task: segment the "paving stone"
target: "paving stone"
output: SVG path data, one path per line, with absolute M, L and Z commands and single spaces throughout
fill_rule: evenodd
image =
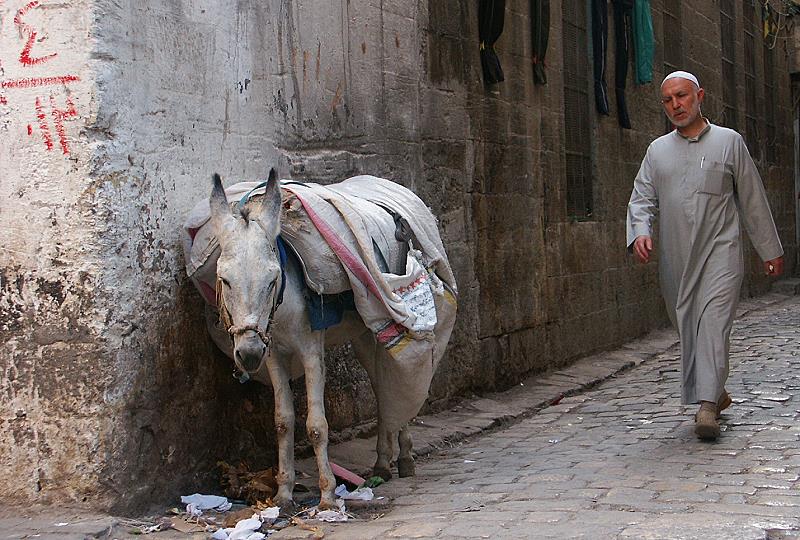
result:
M 543 511 L 534 510 L 526 514 L 523 521 L 535 523 L 555 523 L 569 519 L 573 514 L 565 512 Z
M 701 538 L 705 540 L 761 540 L 765 538 L 764 530 L 758 525 L 754 525 L 741 518 L 711 514 L 682 514 L 678 520 L 675 516 L 659 516 L 645 523 L 627 527 L 619 534 L 618 539 L 628 539 L 645 540 L 687 538 Z
M 513 523 L 507 523 L 501 520 L 491 523 L 475 522 L 474 520 L 462 521 L 454 518 L 455 523 L 445 528 L 442 532 L 442 537 L 447 538 L 494 538 L 503 535 L 504 531 L 511 533 L 515 528 Z
M 612 488 L 601 501 L 606 504 L 629 503 L 627 502 L 634 501 L 651 500 L 655 498 L 657 494 L 655 491 L 632 488 Z
M 413 523 L 403 524 L 385 533 L 386 537 L 393 538 L 432 538 L 437 536 L 447 525 L 447 523 L 439 523 L 421 522 L 415 520 Z M 358 535 L 357 529 L 354 526 L 351 534 Z
M 701 512 L 708 512 L 724 514 L 735 514 L 762 517 L 786 517 L 790 518 L 797 517 L 798 513 L 797 507 L 774 506 L 743 504 L 702 503 L 700 503 L 692 506 L 697 510 Z
M 348 522 L 332 530 L 326 530 L 324 538 L 327 540 L 353 540 L 353 526 L 358 527 L 358 537 L 366 539 L 387 537 L 392 525 L 391 523 L 387 523 L 377 524 L 373 522 L 363 524 L 359 523 Z M 280 540 L 284 537 L 276 535 L 271 535 L 269 539 Z
M 650 490 L 662 492 L 674 491 L 683 492 L 696 492 L 701 491 L 707 488 L 707 484 L 698 482 L 673 480 L 668 480 L 664 481 L 658 481 L 647 485 L 647 489 Z
M 762 494 L 758 494 L 749 498 L 749 502 L 754 504 L 781 507 L 796 507 L 800 506 L 800 496 Z M 800 513 L 800 509 L 796 512 Z
M 721 494 L 713 491 L 667 491 L 659 493 L 658 501 L 681 502 L 691 503 L 698 502 L 718 502 L 721 498 Z
M 517 538 L 554 539 L 562 540 L 567 538 L 571 539 L 590 540 L 596 540 L 600 538 L 616 538 L 623 528 L 623 526 L 604 526 L 587 523 L 576 519 L 565 523 L 545 524 L 533 524 L 529 530 Z
M 724 493 L 719 502 L 726 504 L 744 504 L 748 503 L 748 496 L 744 494 L 732 493 Z
M 689 505 L 685 503 L 662 501 L 652 501 L 648 500 L 642 501 L 637 501 L 633 500 L 625 503 L 621 503 L 605 504 L 601 499 L 596 507 L 600 509 L 607 509 L 620 510 L 634 512 L 644 512 L 657 514 L 664 513 L 680 513 L 689 510 Z

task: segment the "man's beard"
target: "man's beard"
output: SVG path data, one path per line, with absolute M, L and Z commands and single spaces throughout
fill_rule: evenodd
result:
M 680 128 L 685 127 L 691 124 L 700 114 L 700 110 L 690 110 L 688 111 L 680 111 L 672 115 L 668 115 L 669 119 L 674 126 Z M 686 114 L 679 119 L 676 119 L 675 116 L 682 113 Z

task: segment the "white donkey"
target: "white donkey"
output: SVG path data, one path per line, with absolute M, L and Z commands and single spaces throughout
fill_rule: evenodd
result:
M 217 264 L 217 290 L 222 320 L 233 340 L 233 357 L 239 370 L 254 375 L 266 365 L 275 398 L 275 423 L 278 447 L 278 491 L 274 499 L 280 506 L 293 505 L 292 492 L 295 482 L 294 453 L 294 431 L 295 415 L 289 382 L 292 365 L 300 364 L 305 377 L 308 404 L 307 433 L 314 450 L 319 471 L 320 508 L 335 507 L 335 481 L 328 459 L 328 429 L 323 400 L 325 378 L 324 349 L 326 345 L 351 342 L 357 357 L 368 373 L 376 396 L 378 412 L 377 451 L 374 473 L 388 480 L 391 476 L 390 463 L 394 451 L 393 440 L 396 433 L 399 447 L 398 472 L 400 476 L 413 476 L 412 440 L 406 424 L 419 410 L 427 397 L 432 377 L 452 330 L 453 317 L 446 317 L 434 330 L 436 346 L 431 356 L 403 364 L 392 359 L 356 313 L 348 312 L 341 324 L 324 331 L 313 331 L 310 326 L 302 267 L 290 256 L 282 272 L 276 240 L 281 228 L 281 188 L 271 170 L 265 194 L 252 199 L 236 214 L 232 212 L 218 175 L 214 175 L 214 186 L 210 199 L 211 225 L 222 249 Z M 430 212 L 420 200 L 423 212 Z

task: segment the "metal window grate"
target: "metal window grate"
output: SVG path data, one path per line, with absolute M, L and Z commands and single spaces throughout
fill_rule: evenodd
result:
M 764 78 L 764 106 L 765 134 L 766 162 L 775 164 L 777 160 L 776 147 L 775 102 L 777 98 L 774 81 L 775 73 L 775 55 L 774 50 L 769 48 L 765 44 L 763 48 Z
M 752 0 L 745 0 L 743 4 L 744 32 L 744 70 L 745 92 L 745 114 L 746 126 L 745 139 L 749 152 L 754 159 L 760 159 L 760 152 L 758 132 L 758 107 L 756 93 L 756 58 L 755 35 L 758 30 L 755 25 L 755 7 Z
M 682 69 L 683 60 L 682 41 L 682 31 L 681 0 L 664 0 L 662 19 L 663 27 L 663 50 L 664 72 L 665 75 L 677 70 Z M 674 128 L 668 118 L 665 118 L 665 133 L 670 131 Z
M 592 164 L 590 115 L 588 39 L 586 2 L 582 0 L 564 0 L 562 4 L 564 94 L 565 152 L 566 176 L 566 203 L 568 216 L 582 218 L 591 217 L 593 209 L 592 188 Z
M 722 94 L 723 108 L 723 116 L 721 124 L 736 130 L 737 128 L 736 68 L 735 57 L 736 26 L 735 19 L 735 10 L 733 0 L 720 0 L 720 25 L 723 90 Z

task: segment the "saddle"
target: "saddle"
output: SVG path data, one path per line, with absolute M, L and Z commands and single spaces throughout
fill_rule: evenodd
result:
M 310 217 L 304 205 L 311 205 L 314 214 L 332 228 L 332 233 L 348 246 L 354 246 L 352 231 L 334 206 L 311 194 L 308 185 L 292 182 L 284 182 L 283 198 L 281 225 L 281 236 L 292 251 L 301 266 L 308 288 L 320 295 L 331 295 L 351 290 L 350 279 L 341 262 Z M 411 232 L 408 224 L 404 218 L 377 204 L 362 200 L 350 200 L 351 204 L 356 207 L 371 240 L 372 255 L 381 271 L 387 273 L 404 274 Z M 299 200 L 295 190 L 302 195 L 304 203 Z

